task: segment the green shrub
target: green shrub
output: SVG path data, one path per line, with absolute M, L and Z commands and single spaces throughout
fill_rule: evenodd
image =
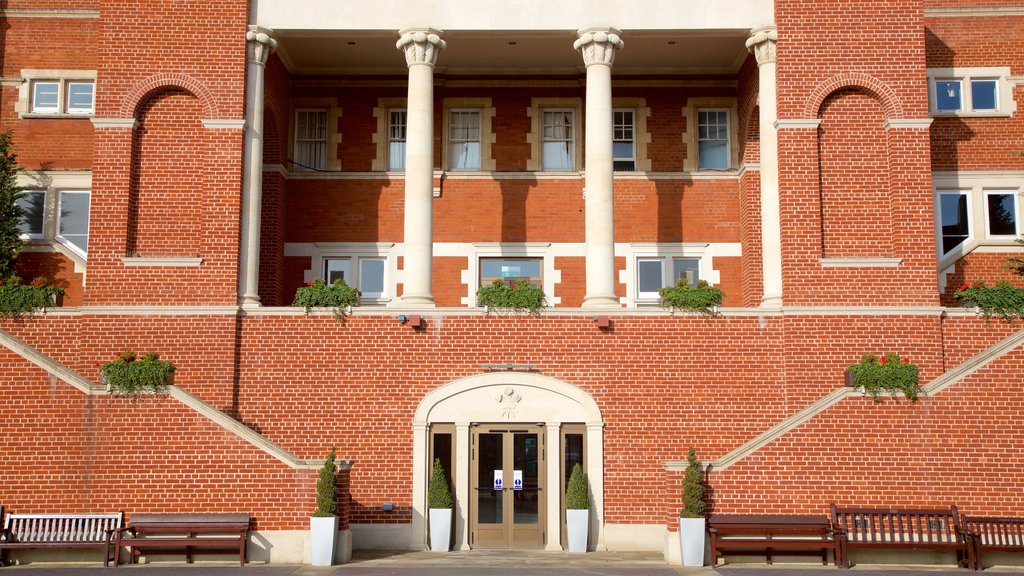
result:
M 329 285 L 319 278 L 311 282 L 307 282 L 305 286 L 298 289 L 292 305 L 304 307 L 307 315 L 315 307 L 325 307 L 334 308 L 335 315 L 340 318 L 344 317 L 349 307 L 358 306 L 362 293 L 357 289 L 349 286 L 340 278 Z
M 1024 259 L 1013 257 L 1007 258 L 1008 264 L 1004 268 L 1011 270 L 1017 275 L 1024 276 Z M 1024 237 L 1017 239 L 1018 243 L 1024 246 Z
M 707 315 L 715 315 L 714 307 L 721 305 L 724 295 L 723 291 L 711 286 L 704 280 L 699 280 L 695 286 L 691 286 L 687 283 L 685 278 L 681 278 L 676 286 L 663 288 L 658 291 L 662 301 L 660 305 L 673 311 L 682 310 L 692 311 Z
M 566 490 L 565 497 L 565 506 L 567 510 L 588 510 L 590 503 L 586 477 L 581 468 L 580 463 L 575 463 L 572 469 Z
M 954 295 L 960 300 L 962 305 L 978 307 L 984 317 L 1000 316 L 1007 321 L 1011 322 L 1016 319 L 1024 318 L 1024 288 L 1018 288 L 1005 281 L 1001 281 L 992 286 L 986 286 L 984 282 L 976 282 L 972 284 L 964 283 Z
M 113 361 L 101 364 L 100 369 L 102 381 L 108 386 L 111 394 L 120 396 L 133 397 L 148 392 L 159 394 L 165 393 L 169 375 L 176 371 L 171 361 L 161 361 L 157 353 L 147 351 L 140 360 L 133 351 L 125 351 Z
M 437 509 L 453 509 L 453 502 L 447 477 L 442 463 L 440 459 L 436 458 L 433 463 L 431 475 L 428 484 L 428 508 Z
M 496 310 L 507 310 L 514 313 L 521 313 L 537 315 L 547 306 L 546 296 L 541 288 L 535 288 L 523 283 L 516 285 L 507 286 L 500 280 L 494 280 L 490 286 L 481 287 L 478 291 L 476 297 L 478 306 L 486 307 L 486 312 L 490 313 Z
M 319 476 L 316 485 L 317 496 L 316 499 L 316 509 L 313 515 L 315 517 L 332 517 L 336 515 L 337 509 L 336 494 L 337 496 L 337 471 L 335 447 L 332 447 L 328 456 L 319 470 Z
M 7 280 L 14 274 L 15 260 L 22 246 L 20 226 L 23 210 L 16 202 L 23 194 L 23 190 L 17 183 L 17 175 L 20 169 L 17 163 L 17 155 L 11 152 L 12 146 L 12 132 L 8 130 L 0 134 L 0 280 Z
M 682 502 L 683 506 L 679 514 L 679 518 L 703 518 L 705 510 L 704 496 L 705 492 L 703 468 L 701 462 L 697 459 L 694 447 L 690 447 L 688 454 L 688 465 L 685 472 L 683 483 Z
M 881 357 L 870 354 L 862 356 L 861 362 L 849 366 L 845 371 L 853 374 L 853 386 L 863 387 L 866 393 L 870 395 L 877 401 L 881 401 L 881 395 L 883 391 L 892 392 L 901 392 L 912 401 L 916 401 L 922 391 L 919 382 L 919 367 L 915 364 L 906 361 L 896 354 L 889 353 Z
M 12 275 L 5 279 L 0 279 L 0 317 L 18 319 L 39 310 L 55 306 L 56 299 L 64 294 L 63 288 L 47 283 L 45 279 L 41 277 L 35 279 L 32 283 L 27 285 L 23 284 L 20 278 Z

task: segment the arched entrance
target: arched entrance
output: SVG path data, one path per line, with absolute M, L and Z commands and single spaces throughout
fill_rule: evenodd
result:
M 494 372 L 462 378 L 440 387 L 425 396 L 418 406 L 413 423 L 414 443 L 412 546 L 417 549 L 427 546 L 426 505 L 427 477 L 439 445 L 448 445 L 454 488 L 455 511 L 454 548 L 463 550 L 488 547 L 542 547 L 548 550 L 560 550 L 563 520 L 562 497 L 567 465 L 574 461 L 583 461 L 592 495 L 590 548 L 604 550 L 603 511 L 603 421 L 597 404 L 589 394 L 566 382 L 534 373 Z M 494 479 L 503 475 L 507 477 L 505 488 L 496 489 Z M 514 490 L 514 478 L 523 478 L 523 491 Z

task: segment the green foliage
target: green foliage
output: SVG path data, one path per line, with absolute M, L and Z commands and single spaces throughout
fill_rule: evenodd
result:
M 901 392 L 912 401 L 916 401 L 922 390 L 919 384 L 919 370 L 918 366 L 903 359 L 899 355 L 891 353 L 881 357 L 870 354 L 864 355 L 859 363 L 852 364 L 845 371 L 854 374 L 854 386 L 861 387 L 877 401 L 881 401 L 881 395 L 883 391 L 892 392 Z
M 683 507 L 680 511 L 679 518 L 704 518 L 705 504 L 704 499 L 705 491 L 703 466 L 697 458 L 694 447 L 690 447 L 688 454 L 688 465 L 684 476 L 682 498 Z
M 46 283 L 45 278 L 40 277 L 35 279 L 30 285 L 24 285 L 18 276 L 11 275 L 5 279 L 0 279 L 0 318 L 8 318 L 19 319 L 36 311 L 55 306 L 56 299 L 64 294 L 64 290 L 58 286 Z
M 431 476 L 428 483 L 428 508 L 437 509 L 453 509 L 453 502 L 447 477 L 442 463 L 439 458 L 435 458 L 432 468 Z
M 710 286 L 705 280 L 699 280 L 696 286 L 691 286 L 687 283 L 685 278 L 681 278 L 676 286 L 663 288 L 658 291 L 662 299 L 661 306 L 675 311 L 680 310 L 692 311 L 707 315 L 715 315 L 714 307 L 722 304 L 724 294 L 720 289 Z
M 1009 264 L 1003 267 L 1010 270 L 1012 270 L 1016 274 L 1020 276 L 1024 276 L 1024 259 L 1013 257 L 1007 259 Z M 1024 237 L 1017 239 L 1018 244 L 1024 245 Z
M 0 280 L 8 280 L 14 273 L 14 261 L 22 246 L 21 234 L 19 228 L 23 214 L 22 208 L 15 203 L 23 194 L 22 188 L 17 185 L 17 175 L 20 169 L 17 163 L 17 156 L 12 151 L 12 134 L 10 130 L 0 133 Z
M 316 500 L 316 509 L 313 515 L 315 517 L 332 517 L 336 515 L 337 509 L 336 494 L 337 496 L 337 471 L 335 447 L 332 447 L 330 452 L 319 471 L 319 477 L 316 486 L 317 495 Z
M 523 283 L 516 285 L 507 286 L 500 280 L 494 280 L 490 286 L 481 287 L 478 291 L 476 297 L 478 306 L 486 307 L 486 312 L 490 313 L 496 310 L 505 310 L 515 313 L 539 315 L 540 311 L 547 307 L 547 301 L 544 292 L 539 288 L 535 288 Z
M 584 474 L 578 461 L 573 467 L 570 475 L 565 495 L 565 506 L 567 510 L 588 510 L 590 505 L 588 488 L 585 474 Z
M 327 307 L 334 308 L 334 313 L 339 319 L 345 316 L 349 307 L 358 306 L 362 293 L 357 289 L 349 286 L 340 278 L 329 285 L 319 278 L 311 282 L 307 282 L 305 286 L 298 289 L 292 305 L 304 307 L 307 315 L 315 307 Z
M 101 379 L 108 385 L 111 394 L 132 398 L 147 392 L 161 394 L 166 392 L 168 376 L 176 370 L 173 364 L 169 361 L 160 360 L 159 355 L 153 352 L 145 352 L 140 360 L 133 351 L 125 351 L 112 361 L 100 365 Z
M 963 305 L 978 307 L 984 317 L 999 316 L 1009 322 L 1017 319 L 1024 318 L 1024 288 L 1018 288 L 1005 281 L 1001 281 L 993 286 L 986 286 L 984 282 L 976 282 L 972 284 L 963 284 L 955 294 Z

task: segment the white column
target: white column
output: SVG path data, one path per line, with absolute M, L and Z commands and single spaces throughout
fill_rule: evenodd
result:
M 435 307 L 432 292 L 432 253 L 433 151 L 433 70 L 438 54 L 447 45 L 440 37 L 441 32 L 433 29 L 403 29 L 396 47 L 404 52 L 409 70 L 408 84 L 405 171 L 404 243 L 404 271 L 402 307 L 428 308 Z
M 455 479 L 455 526 L 456 542 L 459 550 L 470 550 L 469 541 L 469 514 L 471 493 L 470 478 L 471 474 L 470 465 L 470 452 L 469 447 L 470 441 L 469 423 L 455 423 L 455 470 L 453 471 Z
M 587 435 L 586 439 L 587 445 L 586 455 L 587 465 L 587 478 L 590 485 L 592 514 L 590 526 L 590 542 L 596 551 L 603 551 L 607 550 L 605 543 L 603 499 L 603 423 L 587 423 Z
M 561 432 L 560 423 L 554 423 L 548 422 L 546 426 L 547 448 L 546 480 L 547 492 L 546 498 L 547 518 L 547 542 L 545 549 L 549 551 L 559 551 L 563 549 L 560 543 L 561 527 L 563 519 L 561 509 L 561 500 L 562 486 L 560 473 L 563 457 L 561 450 Z
M 583 301 L 584 308 L 621 308 L 615 293 L 613 159 L 613 130 L 611 80 L 611 68 L 617 50 L 624 46 L 617 29 L 588 29 L 581 30 L 574 46 L 582 55 L 587 69 L 585 141 L 585 218 L 586 294 Z
M 247 307 L 257 307 L 261 304 L 258 292 L 262 198 L 264 89 L 264 76 L 266 60 L 277 46 L 277 41 L 271 37 L 271 31 L 257 26 L 250 26 L 246 36 L 247 43 L 246 126 L 244 141 L 244 158 L 240 256 L 241 272 L 239 280 L 242 306 Z
M 413 439 L 412 502 L 410 549 L 415 550 L 422 550 L 427 548 L 427 500 L 427 487 L 428 471 L 432 463 L 429 453 L 429 433 L 427 423 L 413 423 Z
M 753 30 L 745 45 L 754 54 L 759 68 L 759 96 L 760 170 L 762 246 L 763 294 L 761 306 L 765 308 L 781 308 L 783 303 L 780 195 L 778 151 L 778 137 L 775 125 L 778 113 L 777 107 L 776 55 L 777 31 L 773 25 Z

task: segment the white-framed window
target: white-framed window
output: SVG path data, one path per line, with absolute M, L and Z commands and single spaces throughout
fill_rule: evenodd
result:
M 691 286 L 695 286 L 700 277 L 700 258 L 646 257 L 638 257 L 636 261 L 636 276 L 637 298 L 641 300 L 654 300 L 660 298 L 659 291 L 663 287 L 675 286 L 681 279 Z
M 1010 75 L 1010 68 L 937 68 L 928 70 L 930 111 L 932 116 L 1010 116 L 1015 109 L 1011 85 L 1008 80 Z
M 547 108 L 542 110 L 542 170 L 547 171 L 570 171 L 575 169 L 575 109 Z
M 85 115 L 94 114 L 95 86 L 94 81 L 88 80 L 35 79 L 30 81 L 31 103 L 29 110 L 32 114 L 54 114 Z
M 729 109 L 697 109 L 697 128 L 698 136 L 697 140 L 698 170 L 728 170 L 731 166 L 730 153 Z
M 340 279 L 350 286 L 360 289 L 362 299 L 377 300 L 387 298 L 387 258 L 374 256 L 328 256 L 323 258 L 323 279 L 329 284 Z
M 405 109 L 392 109 L 388 111 L 388 145 L 387 158 L 389 171 L 405 171 L 407 112 Z
M 940 190 L 938 194 L 938 210 L 940 242 L 940 253 L 945 256 L 967 242 L 972 238 L 970 192 L 966 190 Z
M 468 171 L 481 170 L 481 109 L 450 109 L 449 114 L 449 131 L 448 135 L 449 157 L 449 169 L 455 171 L 461 170 Z
M 21 219 L 19 225 L 19 232 L 22 240 L 40 240 L 44 238 L 45 227 L 47 210 L 46 211 L 47 194 L 45 190 L 24 190 L 22 196 L 15 202 L 22 210 Z
M 327 119 L 328 115 L 325 109 L 296 109 L 294 157 L 295 170 L 322 170 L 326 169 L 328 132 Z
M 93 82 L 87 81 L 68 81 L 66 84 L 66 100 L 65 98 L 66 111 L 70 114 L 92 114 L 94 111 L 94 96 L 95 86 Z
M 615 171 L 636 171 L 636 114 L 634 109 L 613 109 L 613 166 Z
M 56 239 L 84 258 L 87 254 L 88 246 L 90 201 L 91 193 L 87 190 L 60 190 L 56 213 Z
M 36 80 L 31 82 L 32 100 L 31 112 L 39 114 L 56 114 L 60 112 L 60 82 L 48 80 Z
M 480 257 L 479 262 L 479 287 L 490 286 L 495 281 L 500 281 L 507 286 L 526 284 L 534 288 L 544 288 L 543 275 L 544 259 L 539 257 Z
M 1017 194 L 1017 190 L 984 190 L 985 227 L 987 238 L 1001 240 L 1014 240 L 1021 234 Z

